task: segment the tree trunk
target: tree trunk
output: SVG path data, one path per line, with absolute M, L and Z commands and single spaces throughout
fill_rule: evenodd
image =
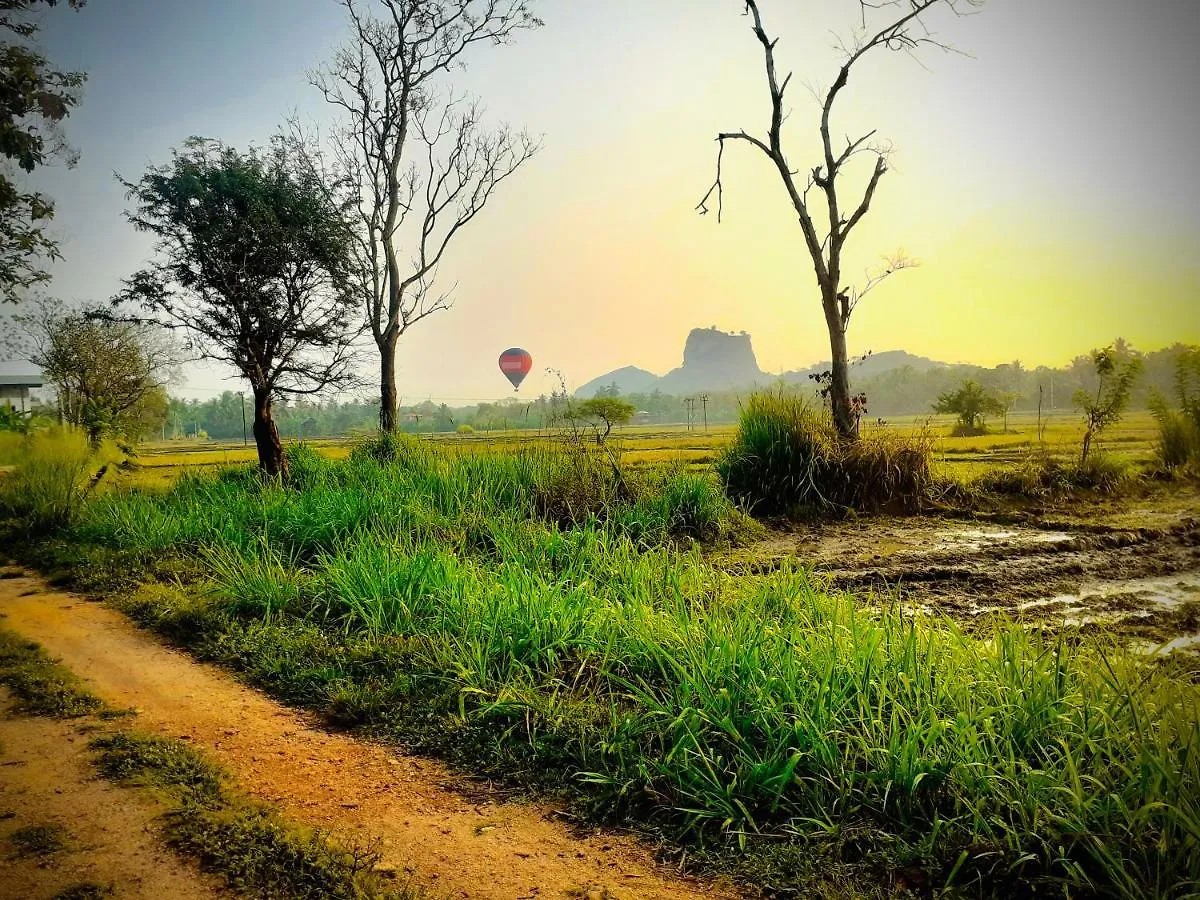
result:
M 397 338 L 393 336 L 386 336 L 378 344 L 381 356 L 380 407 L 380 431 L 389 434 L 396 432 L 398 421 L 398 394 L 396 384 L 396 356 Z
M 254 409 L 253 434 L 255 438 L 260 470 L 267 476 L 287 479 L 287 465 L 277 428 L 272 416 L 272 405 L 271 390 L 263 388 L 254 388 Z
M 833 421 L 838 434 L 843 440 L 854 440 L 857 436 L 854 417 L 851 407 L 851 400 L 849 380 L 849 366 L 845 331 L 841 324 L 837 304 L 837 297 L 825 298 L 824 303 L 831 350 L 831 371 L 830 398 Z

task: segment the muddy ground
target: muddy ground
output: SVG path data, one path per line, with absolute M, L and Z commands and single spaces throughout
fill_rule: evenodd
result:
M 889 596 L 972 623 L 985 621 L 988 613 L 998 612 L 1047 626 L 1080 626 L 1108 631 L 1155 649 L 1200 649 L 1200 491 L 1194 486 L 1168 485 L 1138 497 L 1115 500 L 1099 498 L 1056 505 L 985 511 L 970 518 L 930 516 L 895 518 L 870 517 L 774 530 L 768 539 L 731 553 L 719 562 L 730 571 L 765 570 L 792 559 L 810 564 L 837 588 Z

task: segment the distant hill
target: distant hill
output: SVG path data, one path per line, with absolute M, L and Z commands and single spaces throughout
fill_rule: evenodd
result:
M 891 350 L 872 354 L 863 359 L 851 359 L 851 379 L 869 377 L 908 366 L 919 372 L 948 367 L 946 363 L 911 354 L 903 350 Z M 803 369 L 784 372 L 780 377 L 789 383 L 807 380 L 809 375 L 823 372 L 829 369 L 831 363 L 827 360 Z
M 819 373 L 829 368 L 829 362 L 818 363 L 805 369 L 792 370 L 777 376 L 761 370 L 753 350 L 751 336 L 746 333 L 727 333 L 714 328 L 691 330 L 686 340 L 682 365 L 662 376 L 634 366 L 627 366 L 599 376 L 578 388 L 576 395 L 587 398 L 614 384 L 621 394 L 658 392 L 671 395 L 686 395 L 704 391 L 725 391 L 764 385 L 782 379 L 790 383 L 805 382 L 810 374 Z M 852 363 L 852 379 L 863 378 L 907 366 L 922 372 L 937 368 L 945 368 L 947 364 L 898 350 L 870 354 L 865 360 Z
M 608 373 L 590 381 L 576 390 L 576 395 L 585 398 L 594 396 L 596 392 L 615 384 L 621 394 L 641 393 L 652 391 L 661 377 L 646 370 L 633 366 L 627 366 Z

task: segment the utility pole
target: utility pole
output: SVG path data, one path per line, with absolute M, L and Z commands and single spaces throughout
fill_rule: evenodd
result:
M 699 396 L 702 404 L 703 416 L 703 424 L 705 433 L 708 434 L 707 415 L 707 404 L 709 397 L 706 393 Z
M 243 434 L 244 446 L 248 446 L 247 424 L 244 400 L 244 392 L 239 392 L 243 429 Z

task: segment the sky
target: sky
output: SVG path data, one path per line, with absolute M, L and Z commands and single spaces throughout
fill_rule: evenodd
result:
M 856 70 L 834 117 L 834 133 L 856 135 L 875 128 L 895 149 L 869 216 L 850 239 L 848 278 L 900 249 L 921 263 L 873 291 L 856 313 L 848 331 L 851 353 L 898 349 L 951 362 L 1057 364 L 1121 335 L 1143 350 L 1200 338 L 1200 114 L 1200 5 L 1193 0 L 990 0 L 975 16 L 933 15 L 930 25 L 961 52 L 880 53 Z M 398 356 L 402 400 L 466 401 L 507 395 L 496 357 L 510 345 L 527 348 L 536 362 L 523 393 L 548 392 L 559 369 L 571 387 L 625 364 L 663 373 L 679 364 L 688 330 L 708 326 L 750 332 L 762 369 L 796 369 L 828 357 L 828 342 L 810 262 L 795 217 L 767 160 L 746 144 L 726 151 L 724 221 L 694 208 L 713 180 L 718 131 L 766 132 L 769 110 L 760 52 L 738 0 L 534 0 L 545 26 L 504 47 L 482 47 L 449 82 L 483 99 L 491 124 L 510 123 L 542 137 L 545 149 L 500 192 L 453 247 L 442 268 L 443 285 L 456 284 L 454 309 L 424 321 L 403 338 Z M 66 131 L 83 156 L 76 168 L 47 170 L 37 181 L 59 201 L 54 227 L 64 254 L 48 290 L 68 300 L 102 301 L 147 260 L 151 245 L 122 218 L 128 203 L 113 173 L 135 179 L 193 134 L 241 145 L 264 142 L 290 114 L 324 127 L 333 115 L 305 78 L 347 38 L 342 8 L 333 0 L 93 0 L 78 14 L 60 7 L 43 15 L 43 43 L 55 63 L 90 74 L 84 101 Z M 790 161 L 802 172 L 817 160 L 815 90 L 829 86 L 840 60 L 834 44 L 859 21 L 854 0 L 759 0 L 767 29 L 778 37 L 779 67 L 794 74 L 785 139 Z M 203 398 L 240 386 L 219 368 L 189 364 L 175 393 Z M 362 374 L 373 379 L 369 353 Z

